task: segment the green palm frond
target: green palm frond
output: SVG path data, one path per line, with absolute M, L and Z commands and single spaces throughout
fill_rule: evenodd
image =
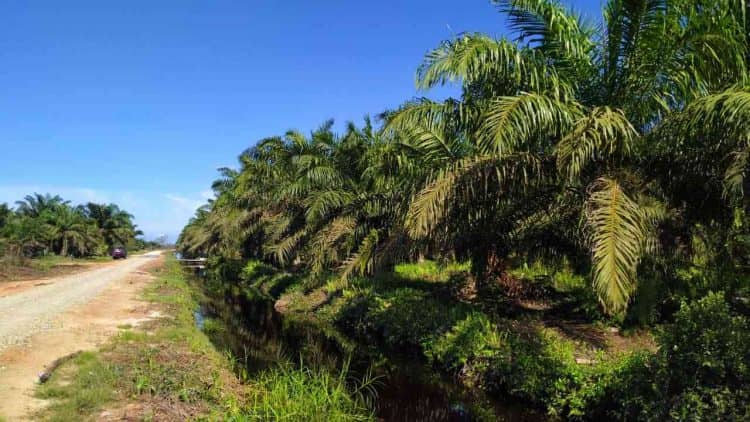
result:
M 429 160 L 438 161 L 444 161 L 456 159 L 460 151 L 459 141 L 455 135 L 457 127 L 476 118 L 479 114 L 476 109 L 454 101 L 439 103 L 425 99 L 408 103 L 397 111 L 387 115 L 387 129 L 395 131 L 405 139 L 404 147 L 411 148 Z
M 479 146 L 481 151 L 486 154 L 509 154 L 514 152 L 528 150 L 531 143 L 539 139 L 548 139 L 550 133 L 557 134 L 565 132 L 572 122 L 582 114 L 581 106 L 576 103 L 568 103 L 554 97 L 543 94 L 533 93 L 522 93 L 517 96 L 497 98 L 488 105 L 483 117 L 483 122 L 479 132 Z
M 286 265 L 293 261 L 294 256 L 302 241 L 307 235 L 306 230 L 300 230 L 282 239 L 276 243 L 268 246 L 267 251 L 275 256 L 276 261 L 282 265 Z
M 541 164 L 535 155 L 521 153 L 502 157 L 492 156 L 480 156 L 463 159 L 441 172 L 418 193 L 413 199 L 406 215 L 405 226 L 409 234 L 416 239 L 424 238 L 433 233 L 435 228 L 444 220 L 458 197 L 465 202 L 470 196 L 481 195 L 485 192 L 473 188 L 486 185 L 488 180 L 493 178 L 497 185 L 506 184 L 529 185 L 540 180 L 541 174 Z
M 354 193 L 343 190 L 323 190 L 325 191 L 314 192 L 304 201 L 306 218 L 308 223 L 319 220 L 333 210 L 340 208 L 347 204 L 351 203 L 355 197 Z
M 594 109 L 587 115 L 576 121 L 572 130 L 557 144 L 556 151 L 558 169 L 571 181 L 577 178 L 581 171 L 590 163 L 599 159 L 624 157 L 630 155 L 637 133 L 635 129 L 621 110 L 614 110 L 608 107 L 599 107 Z
M 338 260 L 339 254 L 334 246 L 343 238 L 354 233 L 357 223 L 356 219 L 350 216 L 341 216 L 334 219 L 314 236 L 310 242 L 311 248 L 311 265 L 313 272 L 320 272 L 325 266 Z
M 587 210 L 587 225 L 589 229 L 594 268 L 593 281 L 594 287 L 605 310 L 614 313 L 621 311 L 627 306 L 636 284 L 636 270 L 642 254 L 647 234 L 647 230 L 643 213 L 637 203 L 627 195 L 620 184 L 615 179 L 601 178 L 592 185 Z
M 572 87 L 559 77 L 555 68 L 547 65 L 542 55 L 533 49 L 521 48 L 516 44 L 507 40 L 497 40 L 481 34 L 464 34 L 453 40 L 443 42 L 438 48 L 428 53 L 417 73 L 417 86 L 422 90 L 449 83 L 462 82 L 466 85 L 479 81 L 495 78 L 506 80 L 518 88 L 536 91 L 550 91 L 568 94 L 572 92 Z
M 345 260 L 340 269 L 340 276 L 342 280 L 348 280 L 353 274 L 364 275 L 371 274 L 377 265 L 377 249 L 380 238 L 380 232 L 376 229 L 371 229 L 357 248 L 357 252 Z
M 750 163 L 750 138 L 743 147 L 731 154 L 730 159 L 730 163 L 724 175 L 723 183 L 725 196 L 738 198 L 744 196 L 744 188 L 746 177 L 747 168 Z
M 557 1 L 543 0 L 493 0 L 500 10 L 508 16 L 511 28 L 519 33 L 519 40 L 539 45 L 546 54 L 563 58 L 573 61 L 584 61 L 589 60 L 594 44 L 590 38 L 593 30 L 582 23 L 581 19 L 563 8 Z

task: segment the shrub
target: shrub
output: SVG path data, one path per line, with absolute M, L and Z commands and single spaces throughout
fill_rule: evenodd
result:
M 243 267 L 240 273 L 239 278 L 243 281 L 249 283 L 253 283 L 258 279 L 262 277 L 264 278 L 268 276 L 273 275 L 276 271 L 273 267 L 269 265 L 259 261 L 253 260 L 249 260 Z
M 544 329 L 531 329 L 513 333 L 508 336 L 508 349 L 510 353 L 497 361 L 486 376 L 489 389 L 502 391 L 537 405 L 547 405 L 559 390 L 567 390 L 573 382 L 579 376 L 580 369 L 575 360 L 573 353 L 573 346 L 551 331 Z
M 675 322 L 662 330 L 658 338 L 660 349 L 653 357 L 640 354 L 631 356 L 609 366 L 603 366 L 579 383 L 577 388 L 558 398 L 555 403 L 564 416 L 576 418 L 630 420 L 747 420 L 750 416 L 750 326 L 745 318 L 733 315 L 722 294 L 711 293 L 702 299 L 689 304 L 684 302 L 675 316 Z
M 574 360 L 572 344 L 560 338 L 552 331 L 523 324 L 515 326 L 509 322 L 499 325 L 492 322 L 485 314 L 473 312 L 455 323 L 452 328 L 434 340 L 425 343 L 425 354 L 430 361 L 459 372 L 463 378 L 489 391 L 515 397 L 542 406 L 551 403 L 554 397 L 570 390 L 580 376 L 581 370 Z
M 651 396 L 653 387 L 650 381 L 652 354 L 645 352 L 639 352 L 608 359 L 603 359 L 594 366 L 582 369 L 567 388 L 559 389 L 547 408 L 552 416 L 573 420 L 642 420 L 648 416 L 644 412 L 646 398 Z
M 659 340 L 661 346 L 658 358 L 660 366 L 657 375 L 658 390 L 664 395 L 660 408 L 671 417 L 680 419 L 686 416 L 710 419 L 723 419 L 741 417 L 750 417 L 750 368 L 750 327 L 745 317 L 733 315 L 722 294 L 711 293 L 704 298 L 692 304 L 683 304 L 672 325 L 660 333 Z
M 391 348 L 408 348 L 414 350 L 421 350 L 421 345 L 450 328 L 453 322 L 463 316 L 463 308 L 454 306 L 450 306 L 439 301 L 426 292 L 420 290 L 408 288 L 400 288 L 382 295 L 375 296 L 373 306 L 368 313 L 367 318 L 371 321 L 372 327 L 380 336 L 384 343 Z
M 459 370 L 463 376 L 474 379 L 485 373 L 493 361 L 499 356 L 508 354 L 507 333 L 500 332 L 494 324 L 482 313 L 472 312 L 463 319 L 459 321 L 448 331 L 433 341 L 429 341 L 424 344 L 425 354 L 430 361 L 451 370 Z

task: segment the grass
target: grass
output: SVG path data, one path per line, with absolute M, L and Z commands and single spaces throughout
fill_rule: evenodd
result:
M 59 421 L 95 419 L 97 414 L 105 410 L 117 415 L 119 411 L 146 419 L 182 420 L 199 418 L 222 419 L 237 412 L 243 401 L 243 389 L 231 370 L 231 365 L 223 355 L 215 350 L 205 334 L 195 327 L 192 312 L 197 305 L 193 291 L 187 284 L 175 260 L 169 259 L 164 267 L 155 272 L 157 279 L 144 294 L 149 301 L 159 304 L 167 316 L 141 328 L 123 330 L 99 351 L 82 353 L 56 370 L 48 382 L 37 389 L 38 397 L 49 400 L 51 404 L 36 417 L 42 420 Z
M 248 413 L 238 420 L 327 421 L 370 421 L 375 419 L 367 404 L 369 398 L 373 397 L 370 392 L 371 382 L 366 382 L 356 386 L 348 385 L 346 368 L 337 376 L 323 369 L 314 369 L 284 365 L 272 370 L 263 372 L 254 381 L 254 391 Z
M 37 393 L 37 397 L 50 400 L 51 404 L 45 413 L 45 419 L 52 421 L 65 421 L 76 420 L 99 409 L 106 403 L 112 400 L 114 396 L 114 387 L 117 381 L 117 371 L 112 367 L 104 363 L 98 353 L 92 352 L 85 352 L 76 357 L 71 364 L 59 369 L 54 375 L 54 379 L 42 386 Z
M 35 420 L 61 421 L 80 420 L 94 420 L 105 410 L 114 418 L 125 416 L 142 420 L 253 420 L 326 421 L 373 420 L 372 412 L 368 406 L 372 382 L 368 380 L 359 383 L 351 382 L 346 369 L 337 374 L 322 369 L 309 369 L 284 363 L 272 369 L 249 375 L 245 372 L 240 379 L 235 373 L 237 362 L 231 356 L 216 349 L 205 333 L 195 326 L 193 311 L 197 308 L 199 292 L 189 285 L 175 260 L 169 256 L 164 267 L 153 271 L 157 278 L 143 294 L 147 300 L 158 305 L 166 317 L 140 327 L 121 326 L 122 331 L 99 351 L 82 353 L 61 365 L 47 382 L 37 389 L 37 397 L 49 400 L 49 406 L 35 416 Z M 213 328 L 209 322 L 207 332 Z

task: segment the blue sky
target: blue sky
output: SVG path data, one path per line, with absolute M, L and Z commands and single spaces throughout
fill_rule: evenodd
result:
M 308 131 L 331 117 L 339 124 L 391 108 L 416 95 L 442 97 L 452 92 L 449 88 L 421 94 L 414 89 L 414 73 L 424 53 L 452 35 L 466 31 L 480 31 L 499 37 L 505 33 L 504 21 L 488 0 L 386 0 L 374 3 L 347 0 L 331 1 L 186 1 L 18 1 L 0 0 L 0 141 L 0 202 L 12 202 L 33 191 L 57 193 L 75 202 L 114 201 L 134 214 L 148 238 L 166 232 L 173 240 L 195 209 L 210 196 L 209 187 L 218 167 L 235 165 L 237 155 L 257 140 L 293 128 Z M 599 19 L 600 1 L 575 2 L 574 7 L 593 19 Z

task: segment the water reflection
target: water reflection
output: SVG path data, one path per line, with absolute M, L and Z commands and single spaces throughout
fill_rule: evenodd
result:
M 207 324 L 206 331 L 219 348 L 228 349 L 250 374 L 270 367 L 283 360 L 299 361 L 300 357 L 307 364 L 341 368 L 345 361 L 349 362 L 350 375 L 356 378 L 363 378 L 373 366 L 379 378 L 374 407 L 377 417 L 384 421 L 457 421 L 490 420 L 518 422 L 543 420 L 539 415 L 522 407 L 492 401 L 477 392 L 473 393 L 452 380 L 438 374 L 420 362 L 400 357 L 389 356 L 387 360 L 379 359 L 376 366 L 372 347 L 352 342 L 330 327 L 321 326 L 308 320 L 281 316 L 274 308 L 272 302 L 253 292 L 244 292 L 231 288 L 203 304 L 198 321 L 203 322 L 204 315 L 221 320 L 221 329 Z

